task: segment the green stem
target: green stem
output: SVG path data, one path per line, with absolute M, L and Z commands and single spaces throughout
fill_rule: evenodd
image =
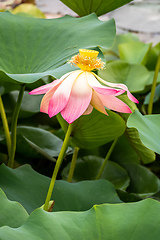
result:
M 53 174 L 51 180 L 49 188 L 45 202 L 43 210 L 48 211 L 48 208 L 51 197 L 53 190 L 56 178 L 60 167 L 65 153 L 68 146 L 71 133 L 72 132 L 73 124 L 69 124 L 68 129 L 66 133 L 66 134 L 62 147 L 57 160 L 56 163 Z
M 109 158 L 117 142 L 118 138 L 114 140 L 108 152 L 102 165 L 96 178 L 97 181 L 101 176 L 103 172 Z
M 7 146 L 8 150 L 8 155 L 10 154 L 11 148 L 11 139 L 9 130 L 8 123 L 5 112 L 4 107 L 1 96 L 0 97 L 0 110 L 3 126 L 6 139 Z
M 68 177 L 67 181 L 70 182 L 72 181 L 74 171 L 76 163 L 77 155 L 78 157 L 79 148 L 77 147 L 74 148 L 74 153 L 73 154 L 70 168 Z
M 16 130 L 18 118 L 19 113 L 22 100 L 25 88 L 25 85 L 24 84 L 22 85 L 21 86 L 17 102 L 16 103 L 16 104 L 13 114 L 11 128 L 11 148 L 9 156 L 8 166 L 11 168 L 13 168 L 14 162 L 15 153 L 16 149 Z
M 151 92 L 148 108 L 148 114 L 152 114 L 153 104 L 153 103 L 155 92 L 157 81 L 158 75 L 160 68 L 160 52 L 159 54 L 155 70 L 153 80 L 151 91 Z

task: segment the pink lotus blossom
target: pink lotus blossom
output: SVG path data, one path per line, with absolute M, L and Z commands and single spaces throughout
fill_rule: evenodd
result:
M 117 98 L 117 96 L 127 91 L 128 98 L 132 101 L 138 103 L 138 101 L 129 91 L 126 85 L 122 84 L 117 84 L 108 82 L 102 79 L 97 75 L 90 70 L 103 68 L 104 63 L 99 59 L 97 59 L 98 51 L 80 49 L 80 54 L 74 56 L 70 62 L 80 67 L 80 70 L 76 70 L 68 73 L 64 75 L 59 79 L 55 80 L 51 83 L 40 87 L 30 92 L 30 94 L 36 95 L 37 94 L 45 94 L 41 102 L 40 112 L 47 113 L 51 118 L 60 112 L 63 118 L 69 123 L 73 122 L 82 115 L 86 114 L 90 114 L 94 108 L 103 113 L 108 115 L 105 108 L 113 110 L 119 112 L 127 113 L 131 113 L 131 109 L 124 102 Z

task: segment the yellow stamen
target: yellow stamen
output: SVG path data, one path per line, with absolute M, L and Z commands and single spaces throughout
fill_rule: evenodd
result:
M 92 50 L 83 49 L 79 49 L 79 54 L 76 55 L 72 57 L 72 59 L 68 62 L 70 63 L 77 66 L 82 70 L 87 71 L 91 71 L 95 69 L 103 69 L 105 63 L 100 60 L 102 59 L 97 58 L 97 57 L 99 53 L 98 51 Z
M 92 59 L 96 59 L 99 53 L 98 51 L 92 50 L 83 49 L 79 49 L 80 56 L 86 58 L 86 57 L 90 57 Z

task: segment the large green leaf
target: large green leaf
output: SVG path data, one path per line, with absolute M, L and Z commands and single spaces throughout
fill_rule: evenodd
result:
M 150 83 L 151 74 L 144 66 L 137 64 L 130 64 L 126 62 L 122 61 L 114 61 L 107 64 L 106 65 L 105 69 L 98 72 L 98 75 L 105 80 L 110 82 L 119 83 L 123 83 L 128 86 L 129 90 L 132 92 L 139 92 L 144 90 L 146 85 L 149 85 Z
M 139 40 L 137 36 L 133 34 L 129 33 L 125 33 L 127 34 L 120 34 L 116 35 L 115 41 L 114 42 L 111 48 L 110 49 L 110 50 L 119 56 L 119 45 L 124 43 L 131 42 L 139 42 Z
M 34 114 L 39 112 L 40 110 L 40 104 L 42 97 L 42 95 L 34 96 L 28 94 L 28 91 L 25 91 L 24 94 L 21 105 L 20 109 L 19 118 L 24 118 L 32 116 Z M 7 94 L 3 95 L 3 101 L 5 109 L 6 112 L 12 116 L 13 114 L 14 109 L 18 98 L 19 91 L 13 91 Z
M 131 145 L 127 139 L 125 134 L 119 138 L 113 151 L 110 157 L 111 160 L 116 162 L 122 166 L 126 163 L 135 163 L 139 164 L 140 162 L 139 158 L 134 149 Z
M 17 128 L 17 152 L 24 154 L 24 152 L 28 156 L 32 157 L 33 153 L 33 149 L 40 153 L 45 155 L 45 153 L 50 156 L 55 157 L 57 157 L 58 156 L 62 146 L 63 142 L 63 141 L 53 134 L 48 131 L 44 130 L 40 128 L 31 127 L 25 126 L 20 126 L 18 127 Z
M 72 239 L 81 240 L 125 240 L 123 239 L 132 240 L 158 240 L 160 235 L 160 230 L 159 226 L 160 218 L 160 204 L 158 201 L 151 199 L 147 199 L 139 202 L 124 204 L 106 204 L 99 206 L 95 206 L 88 211 L 79 213 L 77 212 L 65 212 L 49 213 L 39 209 L 33 212 L 24 225 L 17 229 L 13 229 L 8 227 L 4 227 L 0 229 L 0 240 L 27 240 L 31 239 L 38 240 L 52 240 L 50 239 L 59 240 L 74 240 Z
M 8 226 L 14 228 L 16 228 L 20 226 L 25 222 L 28 217 L 28 215 L 25 209 L 17 202 L 13 202 L 7 199 L 7 198 L 3 191 L 0 188 L 0 227 L 4 226 Z
M 115 0 L 117 1 L 111 0 L 84 0 L 86 1 L 80 0 L 71 0 L 73 1 L 67 0 L 61 0 L 61 2 L 63 2 L 65 4 L 80 16 L 84 16 L 94 12 L 99 16 L 112 11 L 115 9 L 120 7 L 128 3 L 132 1 L 130 0 Z
M 133 64 L 144 64 L 146 61 L 147 55 L 151 47 L 151 44 L 146 44 L 142 42 L 134 41 L 136 42 L 130 41 L 132 42 L 123 43 L 118 45 L 119 50 L 120 58 L 128 63 Z
M 110 61 L 119 59 L 119 44 L 125 43 L 128 42 L 139 41 L 138 37 L 137 36 L 130 33 L 126 33 L 128 34 L 120 34 L 116 35 L 116 37 L 114 42 L 111 48 L 107 50 L 103 49 L 103 53 L 105 56 L 107 62 Z
M 120 136 L 124 133 L 125 129 L 125 123 L 123 119 L 118 115 L 115 113 L 111 111 L 107 110 L 109 116 L 105 116 L 107 115 L 101 113 L 94 109 L 91 114 L 83 116 L 82 116 L 74 122 L 73 130 L 72 135 L 72 143 L 77 146 L 81 148 L 92 148 L 97 147 L 111 141 Z M 68 124 L 61 116 L 60 113 L 57 117 L 63 129 L 66 131 Z
M 129 150 L 127 146 L 128 152 L 129 154 L 132 159 L 131 154 L 133 154 L 133 149 L 134 149 L 138 156 L 140 161 L 141 161 L 145 164 L 149 163 L 154 161 L 156 157 L 154 152 L 146 147 L 142 142 L 139 136 L 138 130 L 134 128 L 126 128 L 125 135 L 128 141 L 133 148 Z M 127 104 L 133 112 L 138 109 L 135 103 L 134 103 L 130 100 L 124 95 L 118 97 Z M 121 113 L 120 115 L 122 116 L 125 121 L 126 123 L 130 114 L 126 113 Z M 132 162 L 136 163 L 136 160 L 132 161 L 129 159 L 128 158 L 127 162 Z M 124 157 L 124 160 L 120 161 L 123 163 L 125 162 L 125 157 L 123 155 L 122 160 Z M 123 149 L 123 145 L 122 148 Z M 121 150 L 123 151 L 125 150 Z M 122 146 L 122 143 L 121 144 Z
M 143 144 L 150 149 L 160 154 L 160 150 L 159 145 L 160 147 L 160 130 L 159 126 L 160 120 L 160 114 L 148 115 L 144 116 L 138 111 L 136 111 L 132 113 L 128 119 L 127 124 L 128 127 L 131 128 L 135 128 L 138 130 L 140 138 Z
M 10 83 L 7 81 L 3 81 L 1 78 L 0 85 L 0 93 L 1 95 L 6 93 L 10 93 L 8 92 L 20 89 L 20 85 L 16 82 L 12 83 L 11 81 Z
M 158 102 L 158 100 L 160 97 L 160 83 L 156 88 L 155 90 L 153 102 L 154 104 L 157 100 Z M 151 93 L 150 91 L 146 96 L 144 102 L 144 104 L 149 104 Z
M 95 180 L 96 177 L 104 160 L 104 159 L 99 157 L 93 156 L 85 156 L 87 157 L 83 157 L 83 159 L 78 158 L 76 161 L 76 165 L 73 177 L 72 182 L 77 182 L 85 180 Z M 105 179 L 109 180 L 113 185 L 114 183 L 115 188 L 120 189 L 125 189 L 128 187 L 129 183 L 129 178 L 127 173 L 126 170 L 116 163 L 111 161 L 108 161 L 104 170 L 101 176 L 101 179 Z M 69 163 L 64 169 L 63 168 L 62 175 L 63 179 L 67 179 L 69 173 L 70 165 Z
M 22 126 L 18 126 L 17 129 L 17 146 L 16 150 L 18 154 L 19 153 L 26 156 L 25 157 L 25 158 L 29 157 L 32 158 L 36 158 L 40 156 L 41 155 L 48 159 L 52 161 L 57 161 L 52 157 L 56 157 L 58 156 L 62 146 L 63 142 L 62 140 L 50 132 L 40 128 L 36 127 Z M 6 145 L 4 133 L 1 137 L 0 141 L 4 144 Z M 70 152 L 71 148 L 69 147 L 66 153 Z
M 139 133 L 137 130 L 138 129 L 132 128 L 127 128 L 125 132 L 127 138 L 129 142 L 139 157 L 141 161 L 145 164 L 151 163 L 151 162 L 155 161 L 155 159 L 156 157 L 154 152 L 145 146 L 142 142 L 140 138 Z
M 22 83 L 31 83 L 47 75 L 51 75 L 54 76 L 54 69 L 64 64 L 81 48 L 86 48 L 100 46 L 106 48 L 110 47 L 114 41 L 115 33 L 115 25 L 113 19 L 107 22 L 100 21 L 94 13 L 90 15 L 82 18 L 75 18 L 68 16 L 56 19 L 40 19 L 21 17 L 6 12 L 4 13 L 0 13 L 0 49 L 1 53 L 0 58 L 0 75 L 1 81 L 11 78 Z
M 119 196 L 122 201 L 127 203 L 132 202 L 136 202 L 144 199 L 142 198 L 144 197 L 142 197 L 137 194 L 133 193 L 129 193 L 123 190 L 117 189 L 118 196 Z
M 144 197 L 153 195 L 155 193 L 159 190 L 159 178 L 148 169 L 145 167 L 132 163 L 128 163 L 130 164 L 126 164 L 125 167 L 129 175 L 130 179 L 130 185 L 128 189 L 129 192 L 139 194 L 139 195 Z
M 120 203 L 121 201 L 118 197 L 114 188 L 112 184 L 106 180 L 102 179 L 97 181 L 85 181 L 78 183 L 69 183 L 65 181 L 60 180 L 56 182 L 52 197 L 52 200 L 55 200 L 53 211 L 82 211 L 87 210 L 95 204 L 110 203 Z M 0 186 L 6 194 L 9 199 L 20 202 L 29 213 L 30 213 L 37 208 L 43 205 L 45 200 L 49 185 L 50 181 L 48 177 L 41 175 L 35 171 L 28 165 L 24 165 L 16 169 L 11 169 L 3 165 L 0 168 Z
M 150 70 L 154 71 L 155 69 L 156 64 L 157 62 L 160 49 L 160 42 L 152 48 L 151 49 L 148 54 L 146 65 L 146 67 Z

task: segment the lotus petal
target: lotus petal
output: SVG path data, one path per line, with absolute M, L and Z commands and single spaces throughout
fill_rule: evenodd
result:
M 131 109 L 122 101 L 114 96 L 106 96 L 99 94 L 98 95 L 99 97 L 104 106 L 108 108 L 109 109 L 119 112 L 128 113 L 132 113 Z
M 59 113 L 66 105 L 69 99 L 72 87 L 72 86 L 81 72 L 82 71 L 74 71 L 66 78 L 65 79 L 60 85 L 55 92 L 50 100 L 48 108 L 48 111 L 49 117 L 52 117 Z
M 62 117 L 69 123 L 71 123 L 74 121 L 84 113 L 88 107 L 90 103 L 92 95 L 92 88 L 91 88 L 86 80 L 85 73 L 83 73 L 79 75 L 73 85 L 72 89 L 68 102 L 66 106 L 61 112 Z

